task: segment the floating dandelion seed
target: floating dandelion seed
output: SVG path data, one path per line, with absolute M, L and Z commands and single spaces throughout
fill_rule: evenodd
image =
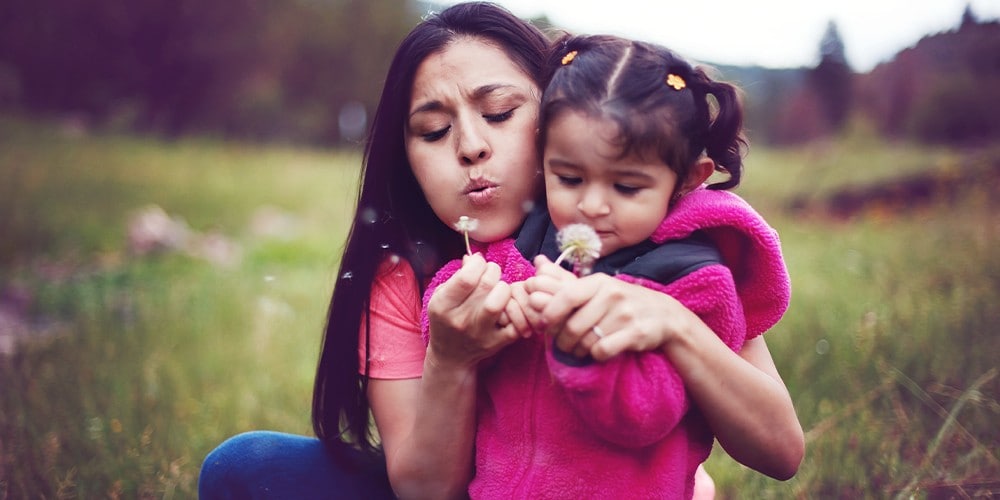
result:
M 472 255 L 469 236 L 469 232 L 474 231 L 478 226 L 478 220 L 462 215 L 454 226 L 456 230 L 463 233 L 466 247 L 468 255 Z
M 587 224 L 569 224 L 557 233 L 557 241 L 562 252 L 555 261 L 557 265 L 567 258 L 573 265 L 574 271 L 579 277 L 589 274 L 593 268 L 593 264 L 600 256 L 601 242 L 595 230 Z
M 368 224 L 372 224 L 376 223 L 378 219 L 378 215 L 375 209 L 369 207 L 365 207 L 361 212 L 360 216 L 362 221 Z

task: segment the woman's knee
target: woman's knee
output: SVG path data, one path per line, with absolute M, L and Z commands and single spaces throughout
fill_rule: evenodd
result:
M 265 431 L 251 431 L 231 437 L 212 450 L 206 457 L 202 465 L 199 480 L 199 498 L 204 499 L 217 499 L 244 498 L 255 482 L 260 480 L 264 468 L 269 467 L 274 462 L 275 454 L 281 453 L 283 447 L 278 444 L 281 434 Z

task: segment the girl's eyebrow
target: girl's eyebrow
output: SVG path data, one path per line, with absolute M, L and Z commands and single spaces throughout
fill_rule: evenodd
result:
M 628 178 L 633 179 L 651 179 L 654 177 L 646 172 L 641 170 L 628 169 L 624 170 L 614 172 L 620 177 Z
M 471 94 L 472 100 L 477 101 L 481 100 L 490 94 L 502 89 L 516 89 L 516 85 L 510 84 L 495 83 L 483 85 L 474 89 Z M 431 100 L 418 106 L 410 113 L 410 117 L 422 112 L 435 111 L 442 109 L 444 106 L 442 102 L 438 100 Z
M 547 160 L 547 163 L 552 166 L 557 167 L 569 168 L 576 169 L 580 169 L 581 167 L 575 163 L 571 161 L 555 157 Z
M 621 178 L 640 179 L 644 180 L 653 178 L 653 176 L 643 169 L 639 168 L 627 167 L 619 169 L 614 169 L 610 172 L 617 177 Z M 547 160 L 547 164 L 552 167 L 576 170 L 583 170 L 583 167 L 569 160 L 556 157 Z

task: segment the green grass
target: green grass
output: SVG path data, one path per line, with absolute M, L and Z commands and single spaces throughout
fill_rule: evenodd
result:
M 309 434 L 310 395 L 325 307 L 353 203 L 358 161 L 356 154 L 187 140 L 168 143 L 126 136 L 72 137 L 47 124 L 0 119 L 0 296 L 27 296 L 24 317 L 30 320 L 34 338 L 0 360 L 0 498 L 194 497 L 201 458 L 226 437 L 253 428 Z M 845 185 L 864 185 L 919 171 L 954 171 L 967 163 L 968 152 L 888 145 L 860 134 L 819 146 L 794 150 L 753 149 L 744 185 L 738 190 L 779 229 L 793 280 L 793 303 L 787 315 L 766 337 L 791 393 L 808 439 L 806 459 L 795 479 L 777 482 L 736 464 L 717 449 L 707 465 L 723 497 L 773 498 L 955 496 L 996 493 L 1000 479 L 1000 375 L 996 374 L 1000 318 L 1000 220 L 995 179 L 965 193 L 954 204 L 939 203 L 902 213 L 879 211 L 845 222 L 783 210 L 797 196 L 820 198 Z M 218 232 L 240 246 L 242 258 L 222 267 L 178 252 L 136 256 L 126 249 L 126 224 L 135 210 L 155 203 L 199 232 Z M 276 207 L 295 218 L 295 231 L 286 238 L 264 237 L 249 228 L 260 207 Z M 986 151 L 987 159 L 1000 162 L 1000 153 Z

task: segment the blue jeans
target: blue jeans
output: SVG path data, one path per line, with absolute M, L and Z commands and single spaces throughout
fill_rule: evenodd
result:
M 203 463 L 199 479 L 199 498 L 203 500 L 240 499 L 308 499 L 325 498 L 348 499 L 394 499 L 385 468 L 384 460 L 372 459 L 355 449 L 345 446 L 335 449 L 324 446 L 317 438 L 267 431 L 252 431 L 229 438 L 210 453 Z

